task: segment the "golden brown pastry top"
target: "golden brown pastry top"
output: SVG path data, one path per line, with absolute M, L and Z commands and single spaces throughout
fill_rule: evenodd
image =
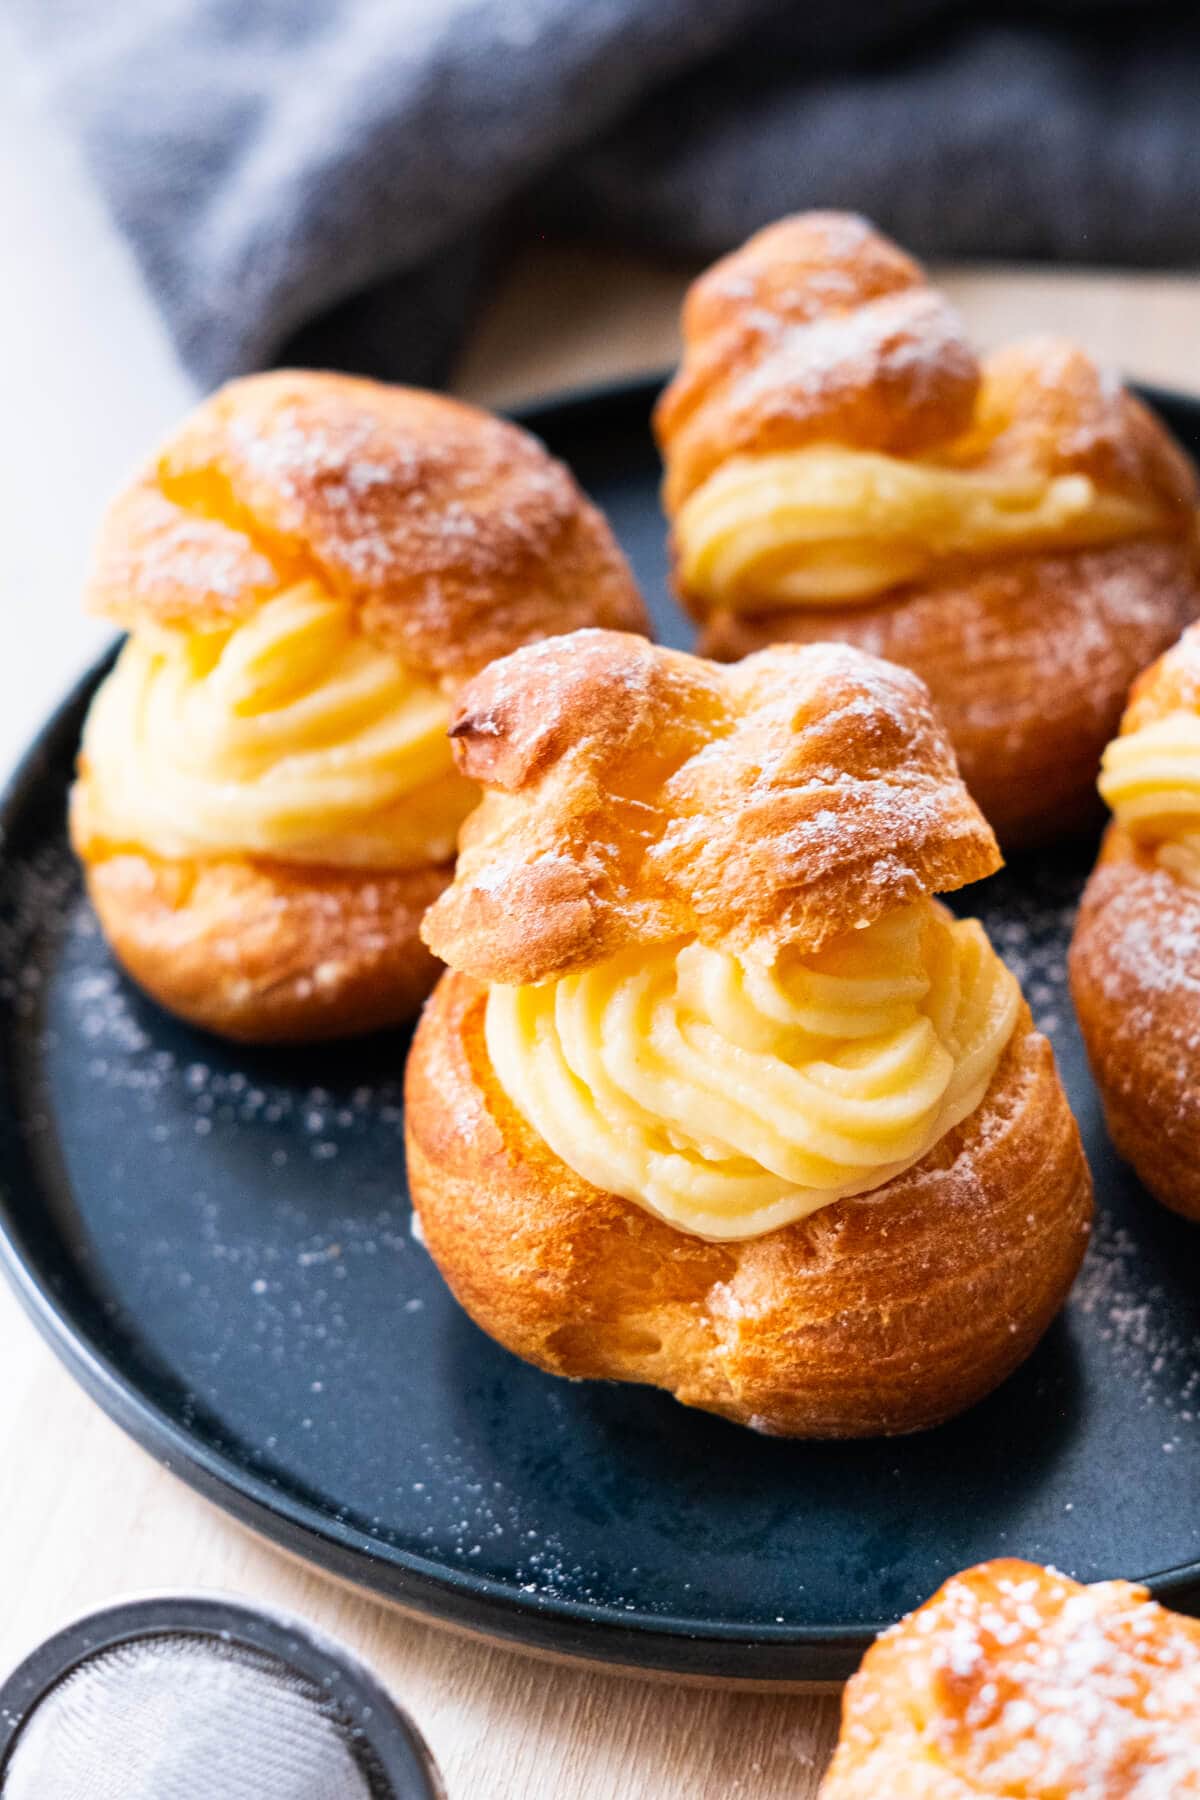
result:
M 1054 1800 L 1093 1795 L 1113 1800 L 1200 1794 L 1200 1625 L 1151 1602 L 1146 1589 L 1116 1580 L 1087 1587 L 1032 1563 L 999 1559 L 953 1577 L 929 1602 L 878 1640 L 846 1690 L 841 1740 L 821 1794 L 829 1800 L 876 1800 L 891 1792 L 947 1800 L 1003 1795 L 1018 1800 Z
M 923 894 L 954 889 L 991 873 L 1001 862 L 993 835 L 965 790 L 923 684 L 910 673 L 845 645 L 777 646 L 725 667 L 626 635 L 593 629 L 526 647 L 483 671 L 462 693 L 451 729 L 462 771 L 485 787 L 485 799 L 462 828 L 457 878 L 427 916 L 422 935 L 442 960 L 485 981 L 532 983 L 598 962 L 628 945 L 688 936 L 730 947 L 788 943 L 808 951 Z
M 1121 724 L 1121 735 L 1126 735 L 1180 710 L 1200 714 L 1200 623 L 1189 627 L 1172 647 L 1145 670 L 1133 685 Z
M 1194 465 L 1154 414 L 1132 395 L 1112 371 L 1099 367 L 1078 345 L 1050 336 L 1035 336 L 995 350 L 982 360 L 980 392 L 969 432 L 946 453 L 945 460 L 985 471 L 1088 476 L 1100 491 L 1140 502 L 1156 512 L 1161 533 L 1193 534 L 1199 497 Z
M 956 312 L 928 283 L 922 269 L 861 218 L 809 212 L 770 226 L 698 279 L 684 306 L 682 367 L 658 403 L 655 424 L 667 466 L 665 500 L 670 514 L 722 463 L 734 456 L 794 450 L 821 443 L 999 471 L 1088 475 L 1102 491 L 1151 504 L 1164 531 L 1191 532 L 1197 500 L 1196 473 L 1164 428 L 1118 381 L 1072 344 L 1042 337 L 1008 347 L 978 362 Z
M 711 268 L 691 287 L 683 312 L 684 357 L 679 372 L 659 400 L 654 425 L 667 460 L 666 501 L 669 513 L 731 454 L 784 450 L 830 439 L 897 454 L 917 453 L 961 432 L 970 420 L 979 374 L 961 322 L 949 304 L 929 286 L 919 266 L 860 217 L 835 213 L 806 213 L 774 223 Z
M 396 653 L 418 676 L 455 683 L 521 642 L 585 624 L 644 630 L 645 614 L 632 576 L 605 522 L 565 469 L 528 433 L 473 406 L 431 393 L 332 374 L 283 370 L 230 383 L 196 409 L 110 509 L 100 540 L 88 595 L 90 607 L 127 627 L 146 622 L 202 629 L 236 623 L 272 594 L 311 576 L 325 591 L 355 601 L 363 634 Z

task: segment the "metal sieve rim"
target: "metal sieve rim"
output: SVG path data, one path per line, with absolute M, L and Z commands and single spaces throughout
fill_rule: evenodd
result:
M 73 1619 L 32 1650 L 0 1685 L 0 1789 L 21 1731 L 41 1702 L 73 1671 L 97 1655 L 121 1645 L 166 1636 L 210 1639 L 267 1654 L 309 1678 L 330 1700 L 358 1732 L 400 1800 L 448 1800 L 437 1769 L 421 1734 L 367 1665 L 343 1645 L 294 1615 L 277 1609 L 266 1610 L 220 1593 L 154 1592 L 105 1606 Z

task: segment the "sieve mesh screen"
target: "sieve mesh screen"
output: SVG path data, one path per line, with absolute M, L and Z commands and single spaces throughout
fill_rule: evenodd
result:
M 164 1633 L 105 1648 L 79 1664 L 41 1699 L 18 1734 L 4 1769 L 0 1792 L 5 1800 L 384 1800 L 395 1800 L 394 1790 L 359 1733 L 316 1682 L 270 1654 L 220 1638 Z

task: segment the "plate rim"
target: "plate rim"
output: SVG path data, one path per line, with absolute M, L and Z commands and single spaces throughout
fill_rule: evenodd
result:
M 518 1592 L 509 1582 L 448 1566 L 397 1545 L 384 1557 L 365 1534 L 273 1484 L 179 1424 L 73 1315 L 70 1301 L 58 1294 L 22 1230 L 14 1184 L 0 1192 L 0 1270 L 41 1337 L 92 1401 L 161 1466 L 269 1543 L 373 1596 L 410 1609 L 424 1619 L 516 1648 L 591 1665 L 760 1686 L 828 1685 L 846 1679 L 877 1634 L 895 1622 L 892 1618 L 848 1628 L 840 1625 L 743 1624 L 635 1609 L 619 1613 L 597 1602 Z M 38 775 L 68 752 L 87 703 L 116 653 L 113 644 L 77 679 L 40 728 L 0 789 L 0 848 L 10 842 L 32 802 Z M 525 404 L 508 415 L 534 433 L 577 414 L 647 405 L 662 386 L 664 376 L 652 373 L 560 391 Z M 1159 1600 L 1200 1604 L 1200 1557 L 1138 1578 Z M 1131 389 L 1164 415 L 1185 418 L 1200 438 L 1200 396 L 1141 383 Z M 0 1102 L 19 1117 L 10 1096 Z

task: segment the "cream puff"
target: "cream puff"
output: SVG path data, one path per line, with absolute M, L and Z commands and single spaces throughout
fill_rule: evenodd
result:
M 1073 1000 L 1114 1145 L 1154 1195 L 1171 1209 L 1200 1220 L 1200 787 L 1200 627 L 1194 627 L 1135 684 L 1119 734 L 1105 750 L 1099 789 L 1114 816 L 1081 902 L 1069 960 Z
M 1158 420 L 1078 347 L 1038 338 L 977 359 L 958 316 L 910 258 L 857 217 L 813 212 L 782 220 L 710 269 L 689 291 L 683 315 L 683 363 L 655 410 L 677 589 L 702 626 L 700 649 L 727 660 L 777 640 L 843 640 L 911 667 L 927 682 L 971 791 L 1006 847 L 1031 844 L 1088 822 L 1100 752 L 1114 730 L 1130 680 L 1200 612 L 1196 472 Z
M 912 1431 L 948 1417 L 989 1391 L 1028 1354 L 1062 1302 L 1084 1251 L 1091 1210 L 1090 1179 L 1049 1046 L 977 922 L 956 920 L 934 899 L 997 868 L 996 842 L 957 774 L 949 746 L 918 678 L 846 645 L 779 646 L 727 667 L 607 631 L 585 631 L 526 648 L 492 665 L 462 692 L 451 729 L 463 772 L 485 795 L 462 829 L 457 876 L 425 917 L 424 939 L 448 966 L 420 1021 L 406 1073 L 409 1186 L 428 1247 L 464 1309 L 507 1348 L 553 1374 L 653 1383 L 685 1402 L 772 1434 L 836 1437 Z
M 159 1003 L 191 1022 L 239 1040 L 312 1040 L 396 1023 L 413 1014 L 435 980 L 438 966 L 419 938 L 420 916 L 451 878 L 457 830 L 478 794 L 455 766 L 446 731 L 455 690 L 482 666 L 526 641 L 588 624 L 643 630 L 646 618 L 631 574 L 606 524 L 563 467 L 528 433 L 447 397 L 328 374 L 283 371 L 234 382 L 200 405 L 109 510 L 87 595 L 91 606 L 130 635 L 88 711 L 71 808 L 71 835 L 105 934 L 121 964 Z
M 934 1597 L 875 1642 L 845 1691 L 840 1739 L 820 1792 L 821 1800 L 1125 1800 L 1176 1800 L 1200 1795 L 1200 1624 L 1155 1604 L 1146 1589 L 1118 1579 L 1087 1586 L 1032 1563 L 1006 1559 L 983 1564 L 947 1581 Z

